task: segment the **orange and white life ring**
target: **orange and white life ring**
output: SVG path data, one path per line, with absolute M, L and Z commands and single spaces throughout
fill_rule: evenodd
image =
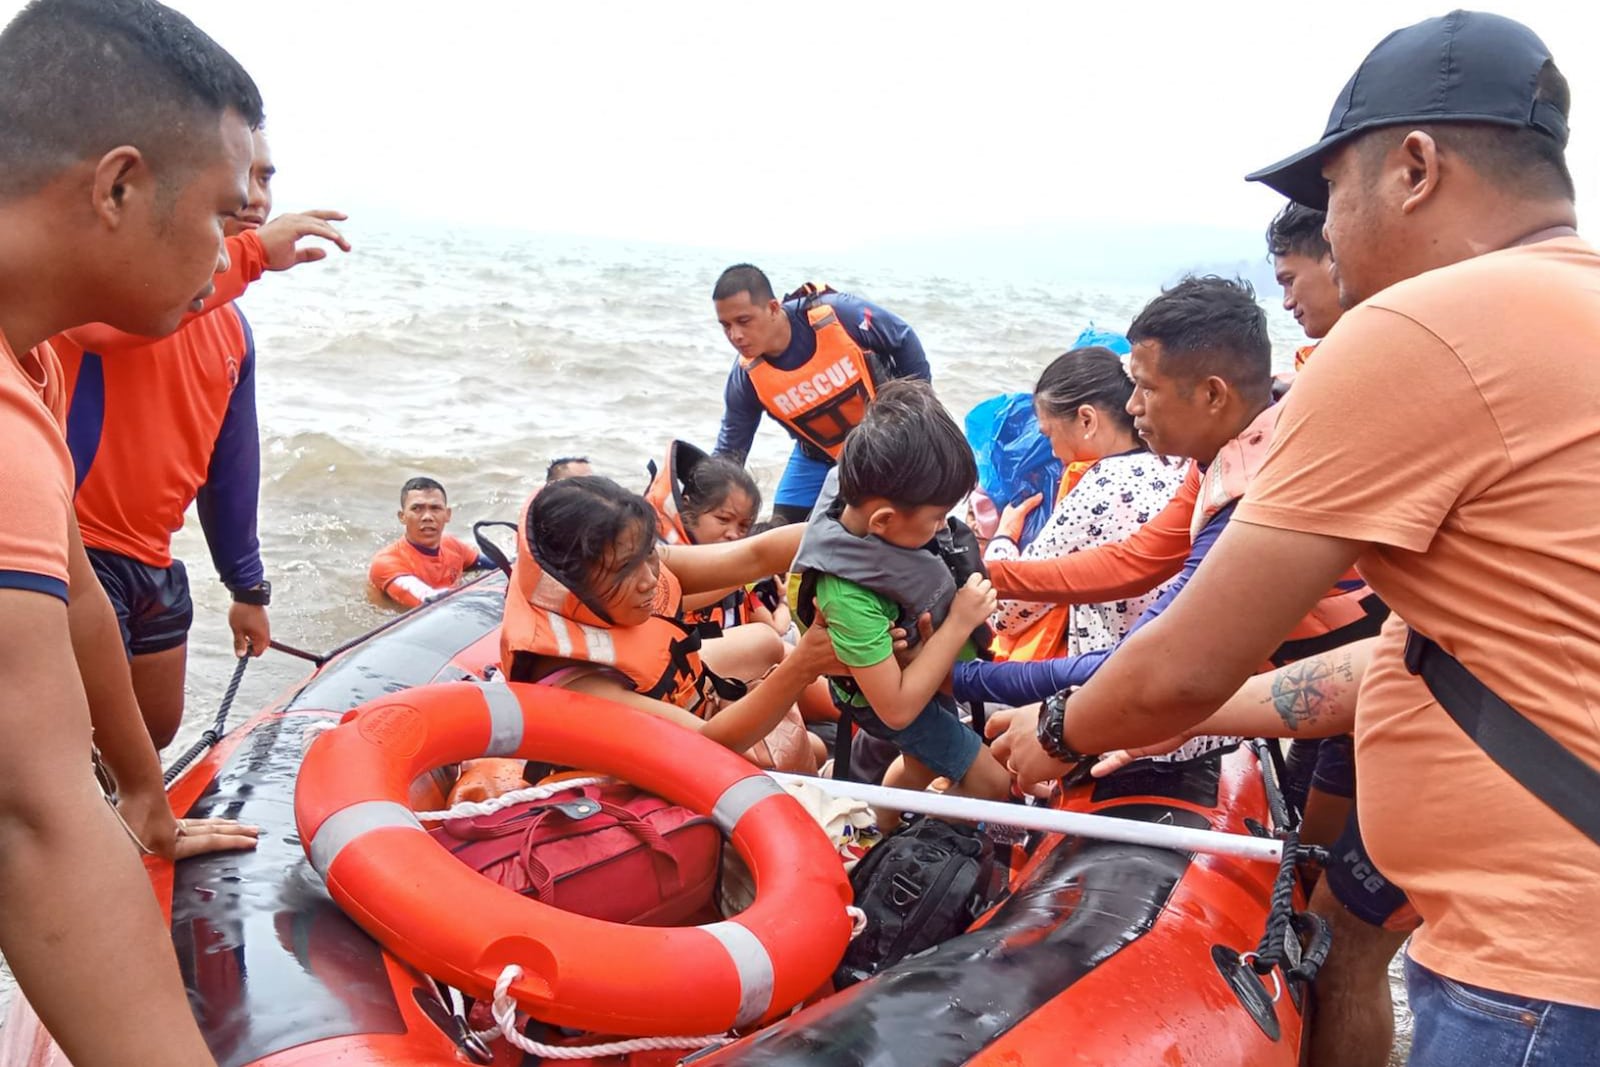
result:
M 549 1023 L 608 1033 L 646 1036 L 739 1030 L 774 1018 L 823 986 L 841 958 L 850 936 L 850 888 L 831 845 L 805 810 L 768 777 L 738 755 L 680 726 L 593 696 L 538 685 L 453 682 L 408 690 L 355 709 L 311 746 L 301 769 L 295 799 L 296 823 L 307 854 L 337 903 L 368 933 L 405 962 L 477 997 L 488 997 L 508 964 L 522 968 L 510 991 L 523 1010 Z M 560 911 L 504 888 L 459 863 L 426 833 L 407 803 L 410 782 L 436 767 L 484 756 L 536 759 L 608 773 L 714 819 L 746 862 L 756 885 L 755 903 L 729 920 L 693 927 L 660 928 L 619 925 Z

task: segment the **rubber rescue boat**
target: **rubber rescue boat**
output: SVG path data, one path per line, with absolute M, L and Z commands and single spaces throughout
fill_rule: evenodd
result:
M 539 1064 L 557 1047 L 564 1062 L 618 1065 L 1060 1065 L 1283 1067 L 1300 1063 L 1308 1012 L 1298 878 L 1290 865 L 1051 835 L 1015 846 L 1008 893 L 966 933 L 837 993 L 828 978 L 849 940 L 849 888 L 835 852 L 798 805 L 751 764 L 694 734 L 595 698 L 495 681 L 504 580 L 494 574 L 360 638 L 196 760 L 169 788 L 173 809 L 188 817 L 230 817 L 262 827 L 257 850 L 146 864 L 170 925 L 194 1014 L 220 1066 Z M 442 808 L 452 762 L 487 754 L 537 756 L 611 773 L 714 818 L 755 875 L 757 903 L 735 916 L 682 928 L 615 926 L 537 905 L 463 867 L 421 830 L 415 812 Z M 1269 815 L 1272 781 L 1248 747 L 1179 765 L 1137 763 L 1100 782 L 1064 791 L 1058 806 L 1123 819 L 1265 836 L 1282 827 Z M 39 1067 L 66 1062 L 20 994 L 0 1031 L 0 1067 Z M 518 1006 L 513 1027 L 546 1050 L 527 1054 L 481 1023 L 496 986 Z M 684 1033 L 708 1035 L 686 1048 L 645 1047 Z M 619 1055 L 595 1055 L 585 1047 L 620 1040 Z M 602 724 L 586 738 L 574 723 Z

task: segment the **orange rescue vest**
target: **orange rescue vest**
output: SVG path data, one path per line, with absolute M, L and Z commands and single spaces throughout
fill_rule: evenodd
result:
M 1270 447 L 1280 409 L 1276 404 L 1265 409 L 1238 437 L 1225 444 L 1202 475 L 1190 531 L 1196 537 L 1205 524 L 1230 504 L 1242 498 L 1264 462 Z M 1373 633 L 1387 610 L 1352 568 L 1340 580 L 1294 628 L 1273 658 L 1275 664 L 1287 663 L 1366 634 L 1355 632 L 1332 641 L 1321 640 L 1370 619 Z
M 675 619 L 681 605 L 681 586 L 668 568 L 662 565 L 652 618 L 639 626 L 619 627 L 598 616 L 578 596 L 537 563 L 526 537 L 528 509 L 525 505 L 518 531 L 518 551 L 507 593 L 501 640 L 502 666 L 509 672 L 515 652 L 588 663 L 612 669 L 625 676 L 639 693 L 706 717 L 717 708 L 718 685 L 727 685 L 703 666 L 699 652 L 701 637 L 695 629 Z
M 690 443 L 674 439 L 669 445 L 665 460 L 660 466 L 651 461 L 648 468 L 652 478 L 644 494 L 657 514 L 657 538 L 665 544 L 693 544 L 682 518 L 682 493 L 684 476 L 706 456 L 705 452 Z
M 820 303 L 803 304 L 808 322 L 815 333 L 816 347 L 812 358 L 795 370 L 780 370 L 764 357 L 747 358 L 740 360 L 765 411 L 804 441 L 837 461 L 847 433 L 861 421 L 878 388 L 873 367 L 876 358 L 861 348 L 845 330 L 833 307 Z
M 644 494 L 657 514 L 657 538 L 668 545 L 696 543 L 683 522 L 682 505 L 683 477 L 707 455 L 701 449 L 685 441 L 673 440 L 669 446 L 665 461 L 660 466 L 650 463 L 651 481 Z M 742 588 L 731 591 L 721 602 L 701 608 L 680 610 L 679 616 L 681 620 L 700 629 L 705 638 L 720 636 L 721 631 L 742 624 L 745 620 L 745 606 L 750 594 Z

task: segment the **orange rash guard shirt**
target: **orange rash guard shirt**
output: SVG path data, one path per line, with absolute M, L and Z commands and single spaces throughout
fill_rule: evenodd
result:
M 402 538 L 380 550 L 374 558 L 369 571 L 369 580 L 373 588 L 404 607 L 416 607 L 428 597 L 452 588 L 467 569 L 477 569 L 479 555 L 478 551 L 459 539 L 445 535 L 438 550 L 430 552 Z

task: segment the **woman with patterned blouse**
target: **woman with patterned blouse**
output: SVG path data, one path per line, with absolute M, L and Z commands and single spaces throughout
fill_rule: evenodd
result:
M 1043 372 L 1033 393 L 1040 428 L 1066 469 L 1064 491 L 1044 529 L 1020 554 L 1014 539 L 1005 535 L 1032 507 L 1011 508 L 986 553 L 986 561 L 1053 558 L 1124 539 L 1162 510 L 1183 481 L 1183 470 L 1150 453 L 1135 433 L 1132 419 L 1125 407 L 1134 387 L 1118 356 L 1109 349 L 1097 346 L 1073 349 L 1055 359 Z M 1164 589 L 1165 584 L 1137 597 L 1105 603 L 1066 606 L 1012 600 L 1002 601 L 991 621 L 1004 647 L 1043 637 L 1045 647 L 1031 646 L 1027 658 L 1073 656 L 1114 646 Z

